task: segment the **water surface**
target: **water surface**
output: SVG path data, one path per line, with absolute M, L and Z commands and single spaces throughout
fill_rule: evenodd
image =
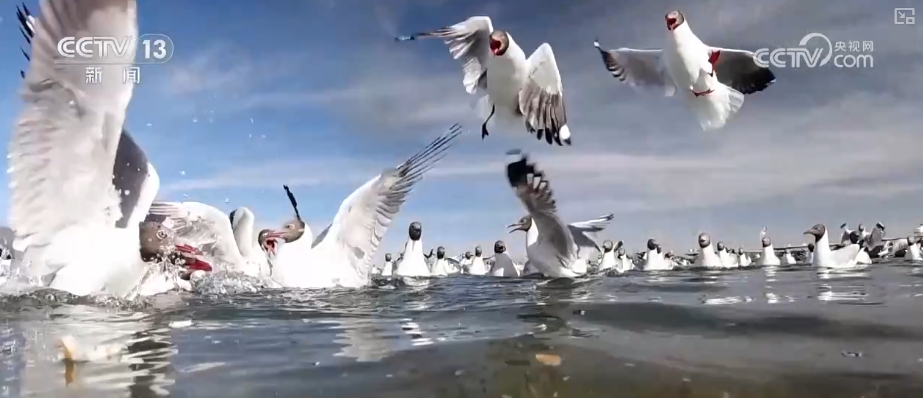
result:
M 73 298 L 49 292 L 0 299 L 0 396 L 96 397 L 264 397 L 778 397 L 923 397 L 923 350 L 922 269 L 897 261 L 844 273 L 820 273 L 812 267 L 664 273 L 600 277 L 576 283 L 455 276 L 412 287 L 387 285 L 356 291 L 302 291 L 268 290 L 230 295 L 170 294 L 135 303 Z M 70 334 L 84 346 L 127 346 L 122 355 L 89 363 L 62 362 L 55 340 Z

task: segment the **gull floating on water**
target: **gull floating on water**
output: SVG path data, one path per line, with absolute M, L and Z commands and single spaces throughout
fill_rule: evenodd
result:
M 516 268 L 512 259 L 509 255 L 505 244 L 501 239 L 494 243 L 494 262 L 490 274 L 495 277 L 516 277 L 520 276 L 520 272 Z
M 408 239 L 405 244 L 403 252 L 394 266 L 395 268 L 394 275 L 402 277 L 427 277 L 431 275 L 429 268 L 426 263 L 426 258 L 423 252 L 422 233 L 422 225 L 418 222 L 412 222 L 408 229 Z
M 517 159 L 507 165 L 507 174 L 508 180 L 516 195 L 529 213 L 517 222 L 508 226 L 513 231 L 526 231 L 526 249 L 529 262 L 547 277 L 557 278 L 562 277 L 572 278 L 586 273 L 587 263 L 591 251 L 600 249 L 595 240 L 595 234 L 605 229 L 615 216 L 611 214 L 597 219 L 567 225 L 558 217 L 556 205 L 550 185 L 543 172 L 536 168 L 535 164 L 529 163 L 527 155 L 518 151 L 508 153 Z
M 666 271 L 674 269 L 671 261 L 666 258 L 661 246 L 657 243 L 655 239 L 652 238 L 648 240 L 646 245 L 647 251 L 642 258 L 643 263 L 642 267 L 644 271 Z
M 760 233 L 762 250 L 759 258 L 757 262 L 759 266 L 778 266 L 782 263 L 775 253 L 775 250 L 773 246 L 772 241 L 767 234 L 767 228 L 764 226 Z
M 711 237 L 706 233 L 700 233 L 698 237 L 699 253 L 695 258 L 692 264 L 697 267 L 716 268 L 722 268 L 724 267 L 719 256 L 717 254 L 712 246 Z
M 837 250 L 831 250 L 827 228 L 822 224 L 816 224 L 804 233 L 815 237 L 815 247 L 812 265 L 825 268 L 853 268 L 857 266 L 857 261 L 861 249 L 859 245 L 849 245 Z
M 305 288 L 348 287 L 360 287 L 368 284 L 373 258 L 392 220 L 398 213 L 413 188 L 433 166 L 444 157 L 462 131 L 460 125 L 454 125 L 422 150 L 398 166 L 387 169 L 367 182 L 344 200 L 332 223 L 313 240 L 309 229 L 298 213 L 294 195 L 288 193 L 296 212 L 296 221 L 280 232 L 285 242 L 279 249 L 273 263 L 273 279 L 284 286 Z
M 482 126 L 482 138 L 488 136 L 487 123 L 499 109 L 499 118 L 524 122 L 526 131 L 535 134 L 538 139 L 544 137 L 548 144 L 571 145 L 571 134 L 567 125 L 568 121 L 564 103 L 562 81 L 551 46 L 544 42 L 527 59 L 523 51 L 508 32 L 494 29 L 488 16 L 475 16 L 456 24 L 433 31 L 395 38 L 398 42 L 423 38 L 442 38 L 448 46 L 453 57 L 464 61 L 464 87 L 469 94 L 485 93 L 480 102 L 483 106 L 478 108 L 489 108 L 490 112 Z
M 771 69 L 757 65 L 754 60 L 754 53 L 749 51 L 708 46 L 693 33 L 683 13 L 674 10 L 665 16 L 668 33 L 665 48 L 644 50 L 627 48 L 604 51 L 598 41 L 594 42 L 608 71 L 621 81 L 635 87 L 655 87 L 672 97 L 677 89 L 697 117 L 703 130 L 720 129 L 743 105 L 744 95 L 763 90 L 776 81 Z
M 269 255 L 273 254 L 281 238 L 280 234 L 264 230 L 254 236 L 254 226 L 255 216 L 247 207 L 240 207 L 227 216 L 220 210 L 212 206 L 197 202 L 156 202 L 151 205 L 150 214 L 166 216 L 177 236 L 193 247 L 211 246 L 212 248 L 207 254 L 220 263 L 226 264 L 232 270 L 253 277 L 269 278 L 271 275 Z

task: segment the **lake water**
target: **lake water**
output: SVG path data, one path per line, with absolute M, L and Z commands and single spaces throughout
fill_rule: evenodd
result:
M 923 270 L 901 262 L 890 262 L 847 273 L 820 273 L 812 267 L 648 274 L 638 273 L 579 282 L 500 279 L 459 276 L 430 281 L 423 286 L 387 285 L 355 291 L 297 291 L 275 290 L 226 295 L 176 294 L 155 297 L 138 304 L 75 298 L 46 291 L 0 300 L 0 397 L 103 397 L 455 397 L 838 397 L 923 397 Z M 56 339 L 69 334 L 84 347 L 126 347 L 121 355 L 82 364 L 60 360 Z

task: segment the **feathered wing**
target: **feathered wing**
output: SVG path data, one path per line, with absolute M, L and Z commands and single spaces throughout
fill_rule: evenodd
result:
M 473 94 L 480 90 L 486 89 L 487 60 L 490 56 L 489 45 L 490 35 L 493 31 L 492 22 L 488 16 L 474 16 L 459 23 L 430 32 L 418 33 L 398 40 L 414 40 L 418 38 L 438 38 L 443 39 L 454 59 L 463 59 L 464 82 L 467 93 Z
M 656 49 L 641 49 L 621 48 L 613 50 L 603 50 L 597 40 L 594 45 L 600 53 L 605 67 L 616 79 L 636 88 L 650 88 L 662 90 L 666 96 L 673 96 L 677 87 L 667 72 L 662 61 L 662 50 Z
M 774 73 L 767 67 L 758 65 L 755 61 L 755 53 L 744 50 L 713 47 L 709 50 L 710 59 L 714 59 L 714 68 L 718 81 L 743 94 L 751 94 L 766 89 L 776 81 Z
M 56 232 L 72 225 L 104 225 L 113 220 L 111 212 L 117 205 L 111 177 L 125 112 L 133 90 L 133 84 L 110 76 L 121 76 L 121 65 L 116 64 L 119 60 L 97 59 L 103 79 L 97 84 L 86 84 L 86 65 L 62 64 L 55 45 L 61 38 L 72 36 L 94 36 L 137 37 L 136 3 L 132 0 L 86 0 L 78 2 L 59 0 L 41 0 L 42 19 L 36 21 L 33 50 L 22 96 L 25 104 L 10 139 L 8 158 L 10 181 L 10 222 L 17 235 L 34 244 L 47 243 Z M 133 48 L 128 57 L 135 58 Z
M 121 217 L 116 221 L 116 227 L 124 228 L 130 225 L 136 225 L 143 220 L 151 203 L 154 199 L 159 188 L 159 176 L 143 150 L 130 135 L 124 128 L 117 147 L 113 173 L 113 184 L 120 198 L 119 205 Z M 31 47 L 36 18 L 31 14 L 24 3 L 21 8 L 17 5 L 17 17 L 20 23 L 20 32 Z M 21 47 L 22 53 L 29 62 L 31 56 Z M 21 70 L 21 76 L 25 79 L 25 72 Z
M 373 262 L 373 257 L 391 222 L 396 216 L 413 188 L 423 177 L 426 172 L 434 167 L 446 154 L 463 130 L 456 124 L 422 150 L 395 168 L 387 169 L 352 193 L 341 205 L 333 221 L 321 236 L 324 236 L 313 244 L 318 249 L 329 248 L 346 249 L 359 267 L 355 270 L 359 277 L 367 276 Z
M 598 242 L 597 233 L 602 231 L 607 228 L 614 218 L 614 214 L 608 214 L 596 219 L 573 223 L 568 225 L 579 251 L 594 249 L 601 251 Z
M 577 247 L 570 229 L 559 217 L 556 212 L 556 202 L 553 197 L 552 189 L 543 172 L 537 169 L 535 165 L 529 162 L 527 155 L 519 153 L 519 159 L 508 164 L 507 169 L 508 180 L 516 195 L 528 211 L 540 233 L 541 238 L 550 244 L 561 263 L 566 265 L 571 264 L 577 259 Z M 510 154 L 517 154 L 515 151 Z
M 238 264 L 243 261 L 234 236 L 229 219 L 222 211 L 209 205 L 197 202 L 154 202 L 150 208 L 149 214 L 163 216 L 169 221 L 178 241 L 200 248 L 205 245 L 212 245 L 215 253 L 211 253 L 217 260 L 233 264 Z
M 525 120 L 527 131 L 536 134 L 536 138 L 540 140 L 544 136 L 547 143 L 561 145 L 566 144 L 571 145 L 571 134 L 567 126 L 568 120 L 564 100 L 562 81 L 551 46 L 547 43 L 542 43 L 528 59 L 528 75 L 519 94 L 519 106 Z

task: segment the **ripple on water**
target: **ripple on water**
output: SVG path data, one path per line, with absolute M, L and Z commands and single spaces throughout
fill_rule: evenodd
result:
M 652 275 L 636 272 L 614 277 L 596 277 L 580 282 L 454 277 L 414 284 L 390 283 L 357 291 L 337 289 L 315 291 L 272 289 L 256 280 L 218 275 L 197 283 L 196 294 L 174 294 L 130 302 L 101 298 L 79 298 L 48 290 L 0 298 L 0 310 L 5 316 L 0 324 L 1 396 L 83 394 L 94 397 L 134 395 L 227 396 L 283 395 L 404 397 L 409 396 L 689 396 L 819 396 L 860 396 L 874 390 L 904 396 L 920 396 L 923 343 L 920 272 L 904 262 L 845 272 L 822 272 L 803 266 L 727 271 L 681 271 Z M 118 356 L 88 363 L 61 362 L 55 340 L 70 334 L 84 346 L 121 345 Z M 536 358 L 556 358 L 553 366 Z

